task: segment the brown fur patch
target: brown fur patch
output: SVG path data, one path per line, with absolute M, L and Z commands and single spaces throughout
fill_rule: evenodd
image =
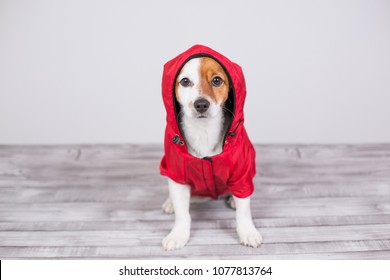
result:
M 228 97 L 229 87 L 229 82 L 228 77 L 221 65 L 213 59 L 208 57 L 203 57 L 201 59 L 200 70 L 199 68 L 200 73 L 200 77 L 201 81 L 199 87 L 201 94 L 208 96 L 210 99 L 219 104 L 224 104 Z M 213 78 L 218 77 L 222 78 L 223 82 L 220 86 L 213 86 L 212 83 Z

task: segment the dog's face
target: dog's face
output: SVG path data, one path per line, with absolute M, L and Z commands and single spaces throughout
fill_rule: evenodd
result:
M 208 57 L 201 57 L 192 59 L 186 63 L 177 77 L 175 90 L 176 100 L 181 104 L 182 110 L 186 117 L 203 119 L 202 118 L 214 117 L 222 113 L 224 104 L 228 97 L 229 89 L 229 82 L 228 77 L 221 65 L 213 59 Z

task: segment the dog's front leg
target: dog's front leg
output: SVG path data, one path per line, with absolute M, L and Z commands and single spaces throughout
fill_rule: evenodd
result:
M 190 233 L 191 218 L 189 213 L 190 197 L 190 187 L 186 185 L 179 184 L 168 178 L 169 188 L 170 198 L 171 198 L 175 214 L 175 222 L 173 227 L 170 233 L 163 239 L 162 244 L 164 250 L 172 250 L 181 248 L 185 246 L 189 239 Z
M 233 195 L 235 203 L 236 209 L 236 214 L 237 232 L 239 236 L 240 243 L 247 246 L 255 247 L 259 247 L 262 242 L 262 237 L 253 224 L 250 207 L 250 197 L 244 198 L 238 198 Z

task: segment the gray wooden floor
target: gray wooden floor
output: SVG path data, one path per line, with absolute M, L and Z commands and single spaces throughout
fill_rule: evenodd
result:
M 161 240 L 169 231 L 173 223 L 173 216 L 164 214 L 160 208 L 168 192 L 165 178 L 159 175 L 158 168 L 163 147 L 154 145 L 8 146 L 0 146 L 0 258 L 133 258 L 256 259 L 390 259 L 390 144 L 372 145 L 256 145 L 258 174 L 255 179 L 255 193 L 251 203 L 254 220 L 264 239 L 264 244 L 258 249 L 248 248 L 238 244 L 233 210 L 227 208 L 222 200 L 208 202 L 190 206 L 193 219 L 190 243 L 184 249 L 172 252 L 164 252 L 161 247 Z

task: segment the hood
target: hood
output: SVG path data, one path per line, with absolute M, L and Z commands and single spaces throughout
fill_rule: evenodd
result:
M 200 45 L 194 45 L 194 46 L 167 62 L 164 66 L 162 81 L 162 95 L 167 115 L 166 114 L 167 129 L 173 132 L 174 135 L 177 135 L 183 139 L 177 121 L 178 105 L 175 98 L 175 81 L 184 64 L 193 58 L 198 57 L 211 57 L 221 64 L 229 77 L 232 87 L 228 97 L 230 98 L 226 101 L 228 108 L 234 112 L 228 132 L 234 130 L 239 124 L 243 124 L 244 120 L 243 110 L 246 94 L 246 86 L 244 76 L 241 67 L 237 64 L 231 61 L 223 55 L 208 47 Z

